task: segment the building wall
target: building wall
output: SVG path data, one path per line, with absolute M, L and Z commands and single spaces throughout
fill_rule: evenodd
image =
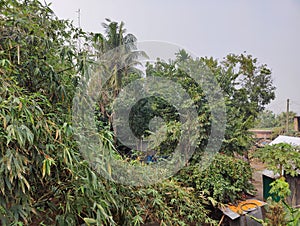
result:
M 271 139 L 272 135 L 272 130 L 251 130 L 249 131 L 253 133 L 255 138 L 260 139 Z

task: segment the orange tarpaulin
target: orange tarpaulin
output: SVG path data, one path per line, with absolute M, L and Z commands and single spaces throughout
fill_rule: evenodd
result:
M 236 213 L 241 215 L 242 214 L 245 212 L 248 212 L 253 210 L 264 205 L 265 203 L 258 200 L 252 199 L 248 199 L 250 200 L 247 200 L 239 202 L 237 206 L 233 205 L 228 205 L 228 208 L 232 211 Z
M 222 212 L 233 220 L 238 218 L 247 213 L 254 211 L 263 206 L 267 204 L 266 203 L 255 199 L 247 199 L 249 200 L 241 201 L 236 205 L 227 205 L 226 207 L 220 208 Z

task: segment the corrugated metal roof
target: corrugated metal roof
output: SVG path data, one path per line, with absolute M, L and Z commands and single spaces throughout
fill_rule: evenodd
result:
M 278 137 L 271 142 L 270 142 L 269 146 L 270 145 L 281 143 L 286 143 L 290 144 L 294 146 L 300 146 L 300 138 L 298 137 L 287 136 L 279 135 Z

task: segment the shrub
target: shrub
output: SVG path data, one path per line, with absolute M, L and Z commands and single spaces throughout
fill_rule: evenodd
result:
M 211 197 L 217 201 L 223 203 L 233 202 L 242 197 L 243 194 L 253 192 L 254 187 L 251 183 L 252 174 L 252 170 L 249 163 L 239 159 L 229 156 L 222 154 L 217 154 L 214 159 L 208 167 L 203 170 L 201 164 L 197 164 L 187 167 L 177 176 L 178 180 L 182 182 L 188 186 L 195 188 L 195 191 L 198 192 L 204 191 L 207 195 Z

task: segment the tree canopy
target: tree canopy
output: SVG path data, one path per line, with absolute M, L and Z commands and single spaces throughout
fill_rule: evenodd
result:
M 197 142 L 195 155 L 186 163 L 186 167 L 175 176 L 159 183 L 143 187 L 121 185 L 98 175 L 79 150 L 80 143 L 76 139 L 72 117 L 73 98 L 81 81 L 89 82 L 90 70 L 107 51 L 125 44 L 125 49 L 121 47 L 123 57 L 113 60 L 114 64 L 100 65 L 110 78 L 105 85 L 107 89 L 99 96 L 95 112 L 98 129 L 97 134 L 114 157 L 129 164 L 144 166 L 145 162 L 139 160 L 140 153 L 121 144 L 116 138 L 118 132 L 111 124 L 113 102 L 123 88 L 137 79 L 143 80 L 143 76 L 137 68 L 139 56 L 146 57 L 146 53 L 136 50 L 136 37 L 125 30 L 123 22 L 119 23 L 107 19 L 104 25 L 105 33 L 88 33 L 74 26 L 71 22 L 57 18 L 49 5 L 41 3 L 37 0 L 8 0 L 0 2 L 0 136 L 0 219 L 2 225 L 15 224 L 79 225 L 83 223 L 105 225 L 140 225 L 144 223 L 159 222 L 163 225 L 185 225 L 209 223 L 215 222 L 209 212 L 209 197 L 221 202 L 233 201 L 249 189 L 245 184 L 251 175 L 250 165 L 229 156 L 219 154 L 205 173 L 212 174 L 221 166 L 249 172 L 244 175 L 236 174 L 224 175 L 219 170 L 217 176 L 222 177 L 222 183 L 217 186 L 214 177 L 203 177 L 198 168 L 201 164 L 201 155 L 209 137 L 213 118 L 206 96 L 201 86 L 185 71 L 178 66 L 197 72 L 199 65 L 205 65 L 212 73 L 222 90 L 225 101 L 227 118 L 225 135 L 220 152 L 231 153 L 245 151 L 251 138 L 248 132 L 258 114 L 274 97 L 274 88 L 271 78 L 271 72 L 266 65 L 259 64 L 256 58 L 245 54 L 236 55 L 231 54 L 220 61 L 207 57 L 193 59 L 185 50 L 178 51 L 176 60 L 168 62 L 160 60 L 147 65 L 146 76 L 169 79 L 180 85 L 189 95 L 193 103 L 183 102 L 183 108 L 187 110 L 194 104 L 196 108 L 200 138 Z M 164 123 L 154 130 L 158 132 L 167 129 L 167 138 L 155 149 L 162 156 L 171 155 L 178 142 L 181 126 L 176 109 L 162 98 L 153 95 L 149 98 L 144 98 L 133 107 L 130 120 L 131 126 L 137 137 L 151 136 L 151 120 L 157 116 L 162 116 Z M 109 175 L 114 169 L 108 163 L 104 169 Z M 80 49 L 78 41 L 85 43 Z M 130 100 L 125 100 L 124 105 Z

